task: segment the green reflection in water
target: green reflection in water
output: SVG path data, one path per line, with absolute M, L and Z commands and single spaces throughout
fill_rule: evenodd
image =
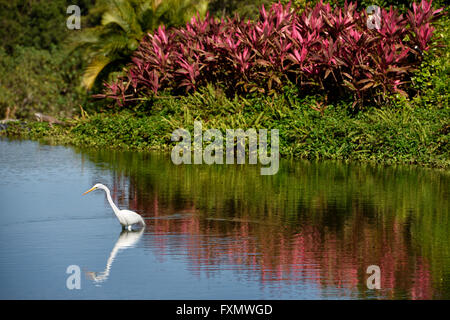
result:
M 199 264 L 222 264 L 225 255 L 226 262 L 259 272 L 262 282 L 311 280 L 324 288 L 335 287 L 349 289 L 355 298 L 371 298 L 376 297 L 402 299 L 450 298 L 449 173 L 414 167 L 384 167 L 365 164 L 347 164 L 335 162 L 281 162 L 279 172 L 273 176 L 261 176 L 258 165 L 173 165 L 169 156 L 164 154 L 110 151 L 78 150 L 88 159 L 114 174 L 113 193 L 120 204 L 151 218 L 152 228 L 158 232 L 190 233 L 194 235 L 220 235 L 232 240 L 229 244 L 210 243 L 206 246 L 195 241 L 183 244 Z M 381 290 L 375 293 L 366 287 L 366 268 L 373 263 L 381 268 Z M 186 213 L 179 219 L 153 219 L 176 213 Z

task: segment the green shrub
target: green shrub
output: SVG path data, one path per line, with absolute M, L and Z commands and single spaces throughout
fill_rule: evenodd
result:
M 22 118 L 30 117 L 35 112 L 41 112 L 61 116 L 70 116 L 78 109 L 80 104 L 84 104 L 87 98 L 86 94 L 78 88 L 80 73 L 83 64 L 78 53 L 68 56 L 60 49 L 53 48 L 49 50 L 39 49 L 28 47 L 15 47 L 13 54 L 7 54 L 4 48 L 0 48 L 0 118 L 4 117 L 6 108 L 16 109 L 15 117 Z
M 433 47 L 430 52 L 426 52 L 424 60 L 412 79 L 412 86 L 415 91 L 415 95 L 414 100 L 416 104 L 428 107 L 448 108 L 448 104 L 450 100 L 450 89 L 449 85 L 450 81 L 450 19 L 447 17 L 437 23 Z
M 43 0 L 39 1 L 17 0 L 0 0 L 0 38 L 2 41 L 0 45 L 10 54 L 16 46 L 21 46 L 34 47 L 38 49 L 50 49 L 53 45 L 61 43 L 67 36 L 70 32 L 66 26 L 66 20 L 68 16 L 66 12 L 68 6 L 74 4 L 79 6 L 82 14 L 86 12 L 89 7 L 91 7 L 94 0 L 79 0 L 75 1 L 69 0 Z
M 409 101 L 393 99 L 391 104 L 380 108 L 371 108 L 355 115 L 348 112 L 349 104 L 343 101 L 335 105 L 327 105 L 320 109 L 316 106 L 324 102 L 317 96 L 307 96 L 301 99 L 290 93 L 293 89 L 286 88 L 287 93 L 270 97 L 259 95 L 251 97 L 227 98 L 221 91 L 209 86 L 193 94 L 180 98 L 168 96 L 152 101 L 153 107 L 150 113 L 137 115 L 135 111 L 125 110 L 117 114 L 94 114 L 86 119 L 73 122 L 74 126 L 69 128 L 56 126 L 50 127 L 46 124 L 33 124 L 25 130 L 18 125 L 11 125 L 6 133 L 54 143 L 63 143 L 87 147 L 144 150 L 157 149 L 169 151 L 174 144 L 170 138 L 173 131 L 179 128 L 186 128 L 192 132 L 194 120 L 202 121 L 203 129 L 215 128 L 221 130 L 224 135 L 227 128 L 256 129 L 278 129 L 280 136 L 280 154 L 284 157 L 314 160 L 321 159 L 346 160 L 392 164 L 417 164 L 432 167 L 448 168 L 450 164 L 450 127 L 447 122 L 450 117 L 450 108 L 427 108 L 420 105 L 412 106 Z

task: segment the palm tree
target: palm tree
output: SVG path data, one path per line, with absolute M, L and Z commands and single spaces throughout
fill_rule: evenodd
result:
M 208 0 L 99 0 L 97 6 L 91 10 L 89 14 L 102 16 L 100 25 L 86 29 L 75 35 L 71 40 L 75 48 L 84 47 L 86 56 L 89 60 L 89 64 L 84 73 L 82 80 L 83 86 L 88 89 L 92 88 L 97 79 L 113 75 L 121 72 L 124 65 L 129 61 L 132 54 L 137 48 L 141 39 L 147 34 L 163 24 L 168 27 L 182 25 L 198 12 L 203 17 L 206 13 L 208 5 Z

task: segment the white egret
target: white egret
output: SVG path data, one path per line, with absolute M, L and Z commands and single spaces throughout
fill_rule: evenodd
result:
M 124 229 L 132 230 L 132 226 L 137 225 L 141 226 L 141 227 L 145 226 L 145 222 L 143 218 L 138 214 L 132 211 L 128 210 L 119 210 L 112 200 L 109 189 L 105 185 L 101 184 L 97 184 L 83 194 L 84 195 L 88 193 L 97 189 L 101 189 L 104 190 L 107 196 L 107 199 L 115 214 L 123 228 Z

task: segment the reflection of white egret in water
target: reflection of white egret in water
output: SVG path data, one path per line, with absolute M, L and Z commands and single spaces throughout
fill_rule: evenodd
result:
M 134 231 L 122 230 L 122 231 L 115 245 L 110 254 L 104 271 L 98 273 L 94 272 L 86 272 L 87 276 L 96 283 L 101 283 L 107 280 L 109 276 L 111 269 L 112 264 L 115 258 L 119 251 L 129 248 L 134 247 L 143 234 L 144 230 L 142 227 L 139 231 Z
M 132 211 L 128 210 L 119 210 L 112 200 L 110 193 L 110 191 L 107 187 L 102 184 L 97 184 L 83 194 L 84 195 L 88 193 L 97 189 L 103 189 L 106 193 L 107 199 L 115 214 L 123 228 L 124 229 L 132 230 L 133 226 L 144 227 L 145 223 L 144 219 L 138 214 Z

